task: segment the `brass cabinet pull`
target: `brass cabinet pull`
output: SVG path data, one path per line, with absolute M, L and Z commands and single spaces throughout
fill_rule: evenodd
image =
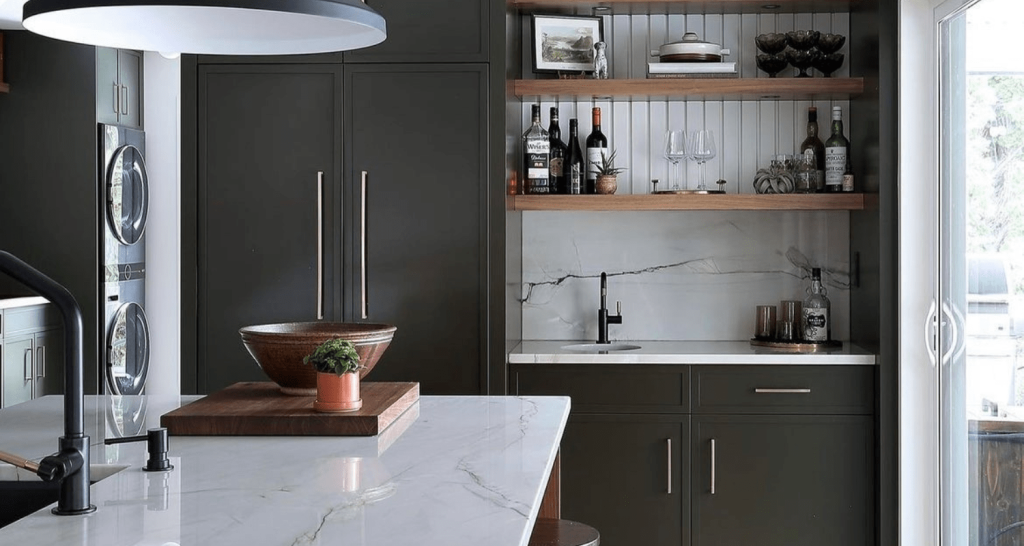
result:
M 667 494 L 672 495 L 672 447 L 671 438 L 666 439 L 667 451 Z
M 318 195 L 317 200 L 317 221 L 318 225 L 317 232 L 317 266 L 316 299 L 317 319 L 321 321 L 324 317 L 324 278 L 323 249 L 324 227 L 323 209 L 324 195 L 324 184 L 323 186 L 324 174 L 322 170 L 317 172 Z
M 807 394 L 811 393 L 811 388 L 755 388 L 755 393 L 778 394 Z
M 361 171 L 361 229 L 360 233 L 361 241 L 361 319 L 368 319 L 367 286 L 368 288 L 367 276 L 367 189 L 368 171 Z
M 710 481 L 710 491 L 711 495 L 716 495 L 716 441 L 713 437 L 710 441 L 710 451 L 711 455 L 710 468 L 711 472 Z

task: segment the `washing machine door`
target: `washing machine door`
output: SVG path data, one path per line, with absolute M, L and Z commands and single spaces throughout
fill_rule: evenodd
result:
M 125 145 L 117 149 L 107 167 L 106 179 L 107 197 L 107 214 L 111 231 L 120 242 L 127 245 L 135 244 L 141 239 L 145 229 L 148 215 L 149 196 L 148 177 L 142 152 L 134 145 Z
M 150 355 L 150 336 L 147 318 L 142 307 L 133 302 L 121 306 L 112 318 L 107 343 L 107 383 L 112 394 L 125 395 L 134 395 L 141 394 L 146 382 Z

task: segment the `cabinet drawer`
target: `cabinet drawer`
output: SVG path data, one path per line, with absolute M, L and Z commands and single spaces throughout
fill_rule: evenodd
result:
M 694 413 L 715 414 L 743 413 L 798 414 L 814 413 L 821 414 L 872 414 L 874 405 L 874 366 L 817 366 L 753 365 L 749 366 L 693 366 L 692 394 Z
M 7 336 L 26 334 L 59 327 L 61 323 L 60 316 L 55 306 L 47 304 L 16 308 L 4 309 L 3 322 L 3 333 Z
M 684 413 L 688 411 L 689 377 L 689 366 L 599 365 L 530 364 L 513 366 L 513 390 L 520 395 L 566 395 L 571 397 L 573 412 L 659 412 Z

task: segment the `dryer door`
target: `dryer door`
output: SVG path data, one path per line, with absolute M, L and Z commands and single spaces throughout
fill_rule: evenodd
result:
M 141 239 L 145 229 L 148 212 L 149 199 L 148 178 L 142 152 L 134 145 L 125 145 L 117 149 L 107 167 L 106 182 L 108 217 L 111 231 L 121 243 L 128 245 L 135 244 Z
M 127 395 L 141 394 L 146 382 L 150 355 L 149 343 L 150 339 L 148 321 L 142 307 L 135 302 L 122 305 L 113 317 L 107 341 L 107 382 L 112 394 Z

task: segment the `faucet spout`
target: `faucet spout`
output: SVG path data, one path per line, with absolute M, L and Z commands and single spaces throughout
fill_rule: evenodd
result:
M 58 504 L 53 513 L 60 515 L 75 515 L 93 512 L 96 508 L 90 504 L 90 460 L 89 437 L 85 435 L 84 412 L 83 320 L 81 310 L 73 296 L 66 288 L 20 259 L 5 251 L 0 251 L 0 271 L 20 282 L 55 305 L 62 315 L 65 337 L 64 434 L 59 440 L 59 452 L 43 459 L 37 474 L 48 480 L 61 480 Z
M 608 324 L 622 324 L 621 306 L 621 302 L 617 302 L 617 315 L 613 316 L 609 316 L 607 306 L 607 274 L 602 271 L 600 279 L 600 307 L 598 313 L 598 344 L 609 344 Z

